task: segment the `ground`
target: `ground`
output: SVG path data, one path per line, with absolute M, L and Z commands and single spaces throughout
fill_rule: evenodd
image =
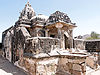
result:
M 29 75 L 21 69 L 17 67 L 10 62 L 6 59 L 1 56 L 0 57 L 0 75 Z
M 99 69 L 94 70 L 88 67 L 86 67 L 86 72 L 87 70 L 86 75 L 100 75 L 100 67 L 97 68 Z

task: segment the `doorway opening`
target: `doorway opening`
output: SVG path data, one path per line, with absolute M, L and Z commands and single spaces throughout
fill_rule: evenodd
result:
M 70 46 L 68 42 L 68 38 L 64 33 L 65 45 L 65 49 L 70 48 Z

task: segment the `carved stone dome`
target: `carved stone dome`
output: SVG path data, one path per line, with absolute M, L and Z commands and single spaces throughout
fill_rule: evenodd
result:
M 50 15 L 46 23 L 49 24 L 59 22 L 61 22 L 73 24 L 75 23 L 72 23 L 70 19 L 67 15 L 67 14 L 64 13 L 59 11 L 56 11 L 56 12 Z

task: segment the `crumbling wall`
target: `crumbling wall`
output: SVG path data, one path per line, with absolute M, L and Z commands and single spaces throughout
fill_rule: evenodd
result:
M 12 41 L 13 31 L 13 27 L 9 28 L 8 30 L 4 31 L 2 37 L 3 37 L 2 42 L 3 45 L 1 46 L 3 46 L 2 49 L 4 52 L 3 51 L 3 56 L 6 57 L 11 63 L 12 56 L 11 58 L 12 54 L 11 55 L 12 47 Z
M 100 66 L 100 53 L 98 53 L 98 63 Z
M 19 64 L 22 68 L 23 66 L 23 69 L 30 73 L 32 75 L 36 75 L 36 59 L 29 58 L 25 57 L 21 58 Z
M 23 27 L 17 26 L 19 27 L 14 27 L 14 32 L 12 44 L 12 58 L 13 64 L 16 60 L 17 62 L 23 55 L 25 47 L 26 39 L 29 37 L 31 37 L 29 33 L 25 27 Z
M 74 48 L 78 49 L 85 50 L 85 44 L 84 40 L 80 39 L 74 39 Z
M 97 69 L 98 65 L 98 59 L 97 61 L 98 57 L 94 57 L 93 55 L 86 58 L 86 64 L 93 69 Z
M 58 65 L 57 72 L 56 74 L 59 75 L 67 75 L 65 74 L 70 75 L 85 75 L 86 70 L 85 67 L 85 58 L 75 57 L 70 58 L 70 56 L 66 58 L 67 57 L 64 57 L 60 58 Z
M 55 38 L 45 37 L 34 37 L 36 38 L 32 38 L 28 39 L 28 43 L 27 44 L 26 43 L 27 47 L 25 50 L 26 53 L 30 53 L 36 54 L 43 53 L 48 53 L 52 50 L 57 49 L 55 48 L 60 48 L 60 41 L 59 40 Z M 32 52 L 30 52 L 30 51 L 31 51 Z
M 86 70 L 85 66 L 86 68 L 85 63 L 85 58 L 80 57 L 76 57 L 72 56 L 74 57 L 70 56 L 66 57 L 67 56 L 59 56 L 55 57 L 57 56 L 51 57 L 47 57 L 39 58 L 35 58 L 24 56 L 20 63 L 22 67 L 23 66 L 31 75 L 85 75 Z
M 3 53 L 3 52 L 0 48 L 0 55 L 4 54 Z
M 58 63 L 58 60 L 60 59 L 56 58 L 51 58 L 53 57 L 49 58 L 46 58 L 34 59 L 27 57 L 25 57 L 19 61 L 21 62 L 19 63 L 21 67 L 23 67 L 32 75 L 54 75 L 56 72 L 57 67 Z
M 50 58 L 46 58 L 37 60 L 37 65 L 36 69 L 37 67 L 36 71 L 36 75 L 54 75 L 56 72 L 57 67 L 59 59 L 59 58 L 52 57 Z

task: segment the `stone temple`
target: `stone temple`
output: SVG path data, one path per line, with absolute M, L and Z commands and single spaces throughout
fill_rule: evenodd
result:
M 29 2 L 27 2 L 27 3 L 22 11 L 18 20 L 15 24 L 15 25 L 6 30 L 2 33 L 3 54 L 9 61 L 13 63 L 17 63 L 21 68 L 23 68 L 32 75 L 85 75 L 86 71 L 85 66 L 85 62 L 87 55 L 82 53 L 77 53 L 72 51 L 73 47 L 73 29 L 78 26 L 76 26 L 74 22 L 73 24 L 67 14 L 63 13 L 64 12 L 57 11 L 50 15 L 51 16 L 46 16 L 41 14 L 37 15 L 36 14 L 34 10 L 31 6 Z

